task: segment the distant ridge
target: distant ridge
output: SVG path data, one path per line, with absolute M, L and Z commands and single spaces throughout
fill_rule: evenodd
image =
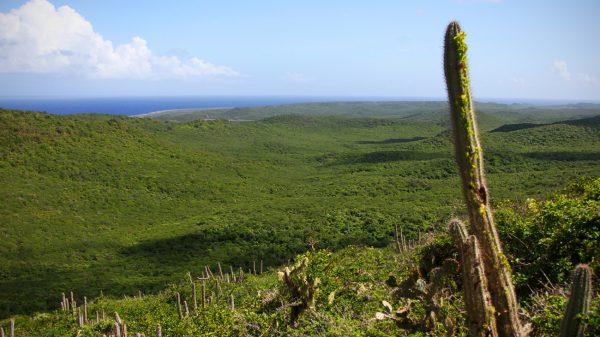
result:
M 560 121 L 552 123 L 542 123 L 538 124 L 534 123 L 524 123 L 506 124 L 492 130 L 489 132 L 509 132 L 539 127 L 547 125 L 564 124 L 580 126 L 587 126 L 596 127 L 600 126 L 600 115 L 587 118 L 582 118 Z
M 166 110 L 136 116 L 159 120 L 179 122 L 188 122 L 196 120 L 222 119 L 235 121 L 244 120 L 258 120 L 283 115 L 324 116 L 334 116 L 376 118 L 400 118 L 410 121 L 435 123 L 439 125 L 448 126 L 449 122 L 447 115 L 447 101 L 353 101 L 351 102 L 316 102 L 247 107 L 219 108 L 181 109 Z M 537 106 L 525 104 L 476 103 L 481 127 L 488 130 L 496 129 L 504 125 L 519 124 L 523 127 L 528 127 L 534 124 L 552 123 L 566 120 L 586 118 L 600 115 L 600 104 L 575 104 L 551 106 Z

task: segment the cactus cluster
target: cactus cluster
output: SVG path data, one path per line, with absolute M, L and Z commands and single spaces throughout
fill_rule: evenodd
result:
M 187 274 L 191 289 L 191 302 L 189 304 L 180 292 L 175 292 L 175 296 L 177 308 L 177 314 L 180 321 L 188 318 L 199 313 L 197 300 L 196 279 L 202 281 L 201 296 L 201 304 L 203 309 L 208 306 L 219 306 L 219 296 L 226 296 L 221 285 L 240 283 L 243 281 L 243 273 L 240 268 L 240 277 L 236 276 L 232 270 L 231 274 L 222 272 L 220 267 L 218 275 L 214 275 L 208 266 L 206 265 L 201 277 L 194 278 L 191 273 Z M 61 295 L 60 307 L 63 314 L 68 317 L 73 316 L 81 329 L 86 326 L 96 325 L 97 330 L 99 325 L 104 325 L 104 337 L 128 337 L 128 328 L 125 322 L 116 311 L 112 314 L 112 319 L 107 317 L 103 308 L 95 311 L 95 320 L 92 318 L 88 318 L 88 301 L 86 296 L 83 297 L 83 306 L 77 306 L 74 293 L 71 290 L 70 297 L 63 292 Z M 232 311 L 235 309 L 234 295 L 230 292 L 227 302 Z M 7 337 L 14 337 L 14 320 L 11 320 L 11 334 Z M 160 323 L 156 329 L 156 337 L 162 336 Z M 207 297 L 206 290 L 211 287 L 215 290 Z M 5 337 L 3 328 L 0 326 L 0 337 Z M 139 290 L 137 297 L 141 299 L 145 296 Z M 135 336 L 143 337 L 144 333 L 136 333 Z
M 456 160 L 459 167 L 463 194 L 468 211 L 470 227 L 473 233 L 469 235 L 464 224 L 457 220 L 450 221 L 450 230 L 460 254 L 463 273 L 465 299 L 471 336 L 525 337 L 529 331 L 529 326 L 521 323 L 518 314 L 518 305 L 511 277 L 511 269 L 503 252 L 494 222 L 484 173 L 482 149 L 480 144 L 477 125 L 470 91 L 465 34 L 457 22 L 451 22 L 446 29 L 444 51 L 444 66 L 454 138 Z M 591 300 L 591 274 L 588 266 L 580 266 L 575 270 L 571 291 L 571 296 L 561 327 L 561 336 L 582 336 L 585 328 L 580 319 L 581 314 L 586 312 Z
M 291 268 L 286 267 L 283 271 L 278 272 L 279 279 L 285 284 L 291 295 L 291 316 L 290 318 L 292 325 L 295 325 L 300 314 L 307 309 L 314 310 L 315 308 L 315 300 L 319 289 L 320 279 L 312 276 L 308 273 L 309 258 L 305 256 Z
M 389 302 L 383 300 L 384 312 L 375 313 L 375 320 L 392 320 L 401 329 L 413 331 L 432 331 L 441 325 L 449 335 L 453 335 L 456 327 L 456 322 L 443 304 L 448 302 L 451 292 L 459 265 L 458 261 L 452 258 L 446 258 L 440 265 L 428 270 L 419 268 L 413 269 L 408 277 L 398 284 L 395 277 L 390 276 L 386 282 L 388 286 L 393 288 L 392 295 L 401 298 L 398 309 L 394 310 Z M 425 310 L 425 319 L 421 318 L 417 312 Z M 424 305 L 415 310 L 414 304 L 419 302 Z

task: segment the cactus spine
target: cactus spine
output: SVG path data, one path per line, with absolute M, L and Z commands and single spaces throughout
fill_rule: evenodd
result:
M 502 251 L 492 214 L 489 202 L 488 190 L 485 182 L 482 151 L 478 136 L 478 130 L 475 118 L 471 96 L 469 80 L 465 38 L 466 34 L 461 29 L 457 22 L 451 22 L 446 30 L 444 52 L 444 67 L 455 143 L 456 158 L 459 168 L 462 184 L 463 193 L 468 211 L 471 228 L 479 244 L 482 260 L 485 267 L 485 277 L 496 317 L 498 336 L 505 337 L 521 336 L 526 335 L 518 318 L 518 306 L 511 278 L 511 272 L 506 258 Z
M 588 312 L 591 304 L 592 292 L 591 270 L 588 265 L 579 264 L 573 274 L 573 278 L 570 289 L 571 295 L 561 324 L 560 333 L 560 337 L 584 337 L 585 325 L 581 320 L 579 316 Z

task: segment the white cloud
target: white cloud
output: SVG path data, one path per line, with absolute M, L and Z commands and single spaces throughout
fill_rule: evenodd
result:
M 143 38 L 135 37 L 129 43 L 113 46 L 113 43 L 94 31 L 92 24 L 69 6 L 56 7 L 46 0 L 31 0 L 22 6 L 7 13 L 0 13 L 0 72 L 51 73 L 61 73 L 80 74 L 101 78 L 129 78 L 146 79 L 181 78 L 211 76 L 238 76 L 237 72 L 227 66 L 216 65 L 196 57 L 183 61 L 179 57 L 154 55 Z
M 588 85 L 597 85 L 599 82 L 598 78 L 587 73 L 579 72 L 573 75 L 570 71 L 568 67 L 567 62 L 562 60 L 558 60 L 553 63 L 555 70 L 562 79 L 568 82 L 581 84 Z
M 571 75 L 568 69 L 567 63 L 562 60 L 558 60 L 553 62 L 553 65 L 555 70 L 561 78 L 565 80 L 566 81 L 570 81 L 571 79 Z
M 594 85 L 599 83 L 598 78 L 595 77 L 585 73 L 578 73 L 577 76 L 577 80 L 584 83 L 589 84 L 594 84 Z

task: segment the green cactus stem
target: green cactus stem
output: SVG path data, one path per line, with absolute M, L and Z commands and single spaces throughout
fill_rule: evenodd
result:
M 506 337 L 522 336 L 525 334 L 518 316 L 518 306 L 511 278 L 511 272 L 506 258 L 502 251 L 489 202 L 488 190 L 485 182 L 482 149 L 479 141 L 477 125 L 474 112 L 470 89 L 467 58 L 467 46 L 465 40 L 466 34 L 461 29 L 457 22 L 451 22 L 446 30 L 444 52 L 444 67 L 455 143 L 456 158 L 459 168 L 462 184 L 463 193 L 468 210 L 471 228 L 480 245 L 483 264 L 485 268 L 485 277 L 493 306 L 495 310 L 497 327 L 499 336 Z
M 121 337 L 121 333 L 120 324 L 116 322 L 115 321 L 113 328 L 114 336 L 119 337 Z
M 83 320 L 86 325 L 88 322 L 88 313 L 87 298 L 88 297 L 84 296 L 84 303 Z
M 560 337 L 580 337 L 584 336 L 585 330 L 585 323 L 581 321 L 581 316 L 589 311 L 592 297 L 592 273 L 588 265 L 580 264 L 576 268 L 573 274 L 573 278 L 570 289 L 570 296 L 561 325 L 560 332 Z
M 485 278 L 484 265 L 482 259 L 480 250 L 477 239 L 474 235 L 468 235 L 467 231 L 463 223 L 457 219 L 452 219 L 449 226 L 449 231 L 458 249 L 461 261 L 465 301 L 465 305 L 468 317 L 468 325 L 471 336 L 475 337 L 494 336 L 498 336 L 495 317 L 490 294 L 487 288 L 487 282 Z
M 205 282 L 202 282 L 202 293 L 201 291 L 202 297 L 202 308 L 204 309 L 206 306 L 206 291 Z
M 192 293 L 193 309 L 196 314 L 197 312 L 198 307 L 197 304 L 197 299 L 196 286 L 194 281 L 193 280 L 191 284 L 192 288 Z
M 176 295 L 177 299 L 177 303 L 178 315 L 179 320 L 182 320 L 183 316 L 182 311 L 181 297 L 179 292 L 177 292 Z

